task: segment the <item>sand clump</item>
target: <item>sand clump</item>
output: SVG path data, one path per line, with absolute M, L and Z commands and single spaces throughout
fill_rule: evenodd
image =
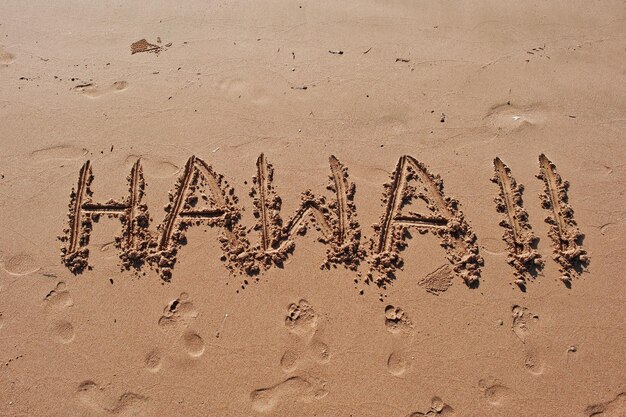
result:
M 157 44 L 149 43 L 145 38 L 137 41 L 131 44 L 130 49 L 132 55 L 139 53 L 153 53 L 157 55 L 168 48 L 173 44 L 169 43 L 161 46 L 161 41 L 160 36 L 157 40 Z

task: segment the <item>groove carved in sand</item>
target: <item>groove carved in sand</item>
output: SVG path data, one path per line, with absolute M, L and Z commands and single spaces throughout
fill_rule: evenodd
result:
M 333 184 L 335 188 L 337 196 L 336 209 L 337 213 L 338 225 L 337 229 L 338 239 L 341 244 L 344 240 L 345 236 L 349 226 L 348 221 L 348 203 L 346 195 L 348 185 L 346 179 L 347 175 L 344 174 L 343 166 L 341 164 L 334 155 L 331 155 L 330 159 L 329 159 L 332 175 Z
M 552 226 L 549 235 L 553 242 L 554 254 L 555 261 L 560 265 L 561 279 L 565 284 L 569 286 L 573 274 L 580 273 L 589 261 L 586 251 L 580 245 L 584 235 L 578 229 L 573 210 L 568 203 L 568 195 L 569 183 L 563 180 L 557 171 L 556 166 L 542 153 L 539 157 L 540 172 L 537 177 L 544 181 L 544 193 L 541 197 L 543 207 L 551 211 L 551 215 L 546 218 L 546 222 Z
M 527 277 L 536 275 L 537 271 L 544 264 L 536 248 L 538 238 L 533 234 L 531 226 L 528 220 L 528 215 L 523 206 L 522 194 L 524 189 L 523 185 L 517 183 L 512 175 L 509 167 L 503 163 L 500 158 L 495 158 L 494 163 L 495 174 L 491 181 L 499 185 L 499 196 L 495 199 L 497 211 L 507 216 L 499 223 L 505 230 L 503 238 L 507 244 L 508 250 L 507 262 L 516 269 L 516 278 L 515 283 L 523 289 L 526 284 Z
M 329 159 L 332 174 L 327 189 L 335 193 L 336 198 L 329 204 L 330 209 L 336 213 L 335 218 L 331 218 L 331 222 L 335 224 L 334 229 L 334 238 L 331 242 L 330 248 L 328 252 L 328 262 L 325 267 L 329 267 L 329 263 L 338 264 L 342 264 L 353 270 L 358 268 L 360 261 L 364 259 L 366 255 L 360 244 L 361 236 L 361 230 L 360 225 L 357 219 L 355 201 L 356 185 L 349 180 L 348 169 L 332 154 Z

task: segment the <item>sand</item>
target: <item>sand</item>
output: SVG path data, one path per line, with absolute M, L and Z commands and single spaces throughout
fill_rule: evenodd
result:
M 623 2 L 372 2 L 61 2 L 3 1 L 0 13 L 0 416 L 292 416 L 365 417 L 470 416 L 626 416 L 625 149 L 626 115 L 626 10 Z

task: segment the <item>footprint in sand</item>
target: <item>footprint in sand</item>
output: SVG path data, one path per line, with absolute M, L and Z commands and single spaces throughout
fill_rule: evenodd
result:
M 205 347 L 204 342 L 200 335 L 192 331 L 186 331 L 182 337 L 182 341 L 185 348 L 188 354 L 193 357 L 200 357 L 204 353 Z
M 406 350 L 412 340 L 413 334 L 413 325 L 408 316 L 403 310 L 392 305 L 388 305 L 385 309 L 385 326 L 388 332 L 394 335 L 393 352 L 388 356 L 387 363 L 387 368 L 390 373 L 395 376 L 400 377 L 406 373 L 413 359 Z
M 319 337 L 321 319 L 307 300 L 302 299 L 297 303 L 293 303 L 289 305 L 284 323 L 292 338 L 291 345 L 283 355 L 280 362 L 283 372 L 290 373 L 299 368 L 310 368 L 317 365 L 329 363 L 331 354 L 328 347 Z M 269 412 L 273 410 L 282 403 L 311 402 L 325 397 L 328 393 L 325 387 L 326 381 L 316 378 L 301 376 L 293 376 L 271 387 L 256 389 L 251 393 L 252 407 L 255 411 L 262 413 Z
M 194 319 L 198 316 L 198 312 L 191 301 L 189 301 L 189 295 L 183 292 L 178 298 L 170 302 L 164 309 L 163 314 L 158 321 L 158 325 L 165 329 L 184 327 L 188 327 Z
M 157 372 L 161 369 L 162 365 L 162 356 L 160 350 L 155 348 L 146 355 L 144 360 L 144 364 L 147 369 L 152 372 Z
M 249 81 L 239 77 L 228 76 L 220 79 L 214 83 L 213 88 L 227 99 L 241 99 L 242 97 L 254 104 L 259 105 L 267 104 L 269 102 L 270 98 L 264 86 L 262 86 L 257 83 Z
M 515 304 L 512 308 L 512 318 L 513 316 L 512 330 L 521 341 L 525 342 L 530 332 L 530 328 L 533 322 L 534 321 L 539 319 L 538 315 L 530 313 L 527 308 L 522 307 Z
M 63 282 L 59 282 L 55 288 L 48 293 L 44 299 L 44 304 L 49 308 L 59 310 L 65 308 L 74 306 L 73 300 L 69 292 L 66 288 L 66 284 Z
M 299 367 L 314 364 L 325 364 L 329 362 L 331 357 L 330 350 L 327 344 L 318 338 L 319 324 L 320 319 L 311 306 L 306 300 L 302 299 L 297 304 L 293 303 L 288 307 L 288 311 L 285 320 L 285 325 L 289 331 L 293 336 L 293 340 L 289 348 L 283 355 L 280 362 L 282 369 L 286 372 L 293 372 Z
M 543 374 L 544 368 L 544 364 L 542 360 L 539 356 L 535 350 L 529 350 L 526 354 L 524 361 L 524 366 L 527 371 L 532 374 L 537 376 Z
M 19 253 L 2 259 L 2 265 L 4 270 L 8 273 L 12 275 L 21 276 L 31 274 L 39 270 L 40 268 L 35 259 L 32 255 L 25 253 Z
M 388 331 L 395 334 L 406 333 L 412 333 L 413 326 L 410 320 L 406 314 L 401 308 L 397 308 L 392 305 L 388 305 L 385 309 L 385 325 Z
M 588 406 L 585 410 L 584 417 L 622 417 L 626 416 L 626 392 L 621 392 L 613 399 L 609 401 L 601 403 Z
M 423 412 L 415 412 L 411 413 L 406 417 L 428 417 L 443 416 L 452 417 L 457 415 L 452 407 L 444 402 L 441 398 L 436 396 L 431 399 L 431 406 L 429 411 Z
M 42 303 L 47 314 L 50 318 L 50 322 L 49 327 L 52 339 L 61 344 L 67 344 L 73 341 L 75 336 L 74 328 L 70 321 L 65 316 L 68 314 L 67 309 L 74 305 L 73 300 L 64 282 L 59 282 L 43 299 Z
M 493 379 L 481 379 L 478 384 L 481 391 L 486 401 L 491 405 L 496 406 L 500 406 L 504 404 L 512 394 L 512 390 L 506 386 Z
M 202 356 L 205 350 L 205 346 L 203 338 L 196 332 L 189 328 L 198 314 L 198 312 L 186 293 L 182 293 L 179 297 L 169 303 L 164 309 L 163 313 L 158 322 L 159 327 L 167 333 L 175 335 L 185 351 L 190 357 L 195 358 Z M 152 371 L 156 371 L 160 370 L 161 356 L 159 353 L 158 366 L 154 366 L 155 358 L 150 356 L 155 350 L 148 354 L 146 358 L 146 367 Z
M 0 45 L 0 65 L 5 65 L 5 66 L 10 64 L 15 61 L 15 56 L 7 51 L 2 47 Z
M 537 321 L 539 320 L 539 315 L 529 312 L 527 308 L 516 305 L 512 306 L 512 330 L 525 346 L 525 356 L 523 361 L 523 365 L 527 371 L 534 375 L 541 375 L 544 370 L 544 364 L 540 357 L 538 347 L 534 345 L 530 337 L 532 333 L 532 329 Z
M 395 376 L 399 377 L 403 375 L 409 367 L 410 363 L 410 358 L 407 354 L 403 352 L 397 351 L 398 352 L 393 352 L 388 356 L 387 363 L 388 372 Z
M 285 319 L 285 325 L 290 331 L 294 333 L 310 339 L 314 334 L 317 327 L 318 317 L 308 301 L 303 299 L 296 303 L 292 303 L 288 308 L 288 313 Z
M 97 98 L 111 93 L 123 91 L 127 89 L 128 85 L 127 81 L 115 81 L 112 85 L 105 87 L 98 87 L 96 84 L 90 83 L 79 85 L 71 89 L 73 91 L 80 93 L 90 98 Z
M 254 390 L 251 394 L 252 408 L 257 412 L 264 413 L 272 411 L 282 403 L 307 402 L 312 402 L 320 399 L 326 396 L 328 392 L 325 387 L 326 383 L 325 381 L 313 378 L 292 377 L 284 381 L 271 387 Z
M 90 416 L 118 416 L 123 417 L 140 416 L 147 415 L 149 398 L 132 392 L 126 392 L 117 397 L 109 394 L 105 388 L 101 387 L 93 381 L 89 380 L 81 383 L 76 390 L 76 398 L 80 407 L 86 409 Z
M 63 344 L 67 344 L 73 341 L 75 336 L 75 332 L 72 324 L 66 321 L 58 321 L 51 326 L 51 332 L 54 340 L 58 343 Z

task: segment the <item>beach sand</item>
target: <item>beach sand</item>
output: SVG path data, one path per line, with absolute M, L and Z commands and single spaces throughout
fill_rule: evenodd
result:
M 411 417 L 424 416 L 626 416 L 626 240 L 626 150 L 626 10 L 623 2 L 382 1 L 132 2 L 31 2 L 4 0 L 0 6 L 0 416 L 150 416 Z

